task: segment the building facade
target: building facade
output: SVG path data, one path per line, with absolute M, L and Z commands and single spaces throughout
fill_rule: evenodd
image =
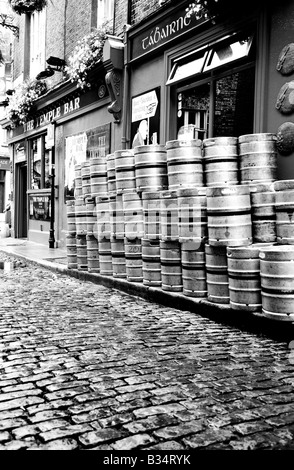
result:
M 202 138 L 225 136 L 237 136 L 254 133 L 277 133 L 281 127 L 291 121 L 292 106 L 285 109 L 276 105 L 282 88 L 291 81 L 292 67 L 285 73 L 278 65 L 284 47 L 290 45 L 294 19 L 294 3 L 286 0 L 274 4 L 261 0 L 247 2 L 241 15 L 237 2 L 222 0 L 220 13 L 212 20 L 187 14 L 189 1 L 127 0 L 108 1 L 104 0 L 81 1 L 51 0 L 42 11 L 15 16 L 19 26 L 19 38 L 14 40 L 13 87 L 29 78 L 33 79 L 46 69 L 48 57 L 56 57 L 67 63 L 77 43 L 107 20 L 111 22 L 111 32 L 105 44 L 102 57 L 91 72 L 89 79 L 92 88 L 82 89 L 69 79 L 62 68 L 45 79 L 47 91 L 37 99 L 28 120 L 22 125 L 11 127 L 8 119 L 3 127 L 8 130 L 12 181 L 11 201 L 13 206 L 12 227 L 13 236 L 47 244 L 53 225 L 54 229 L 54 246 L 64 247 L 67 228 L 66 201 L 72 196 L 73 166 L 94 154 L 103 157 L 119 149 L 132 148 L 134 138 L 142 121 L 147 121 L 146 144 L 166 142 L 184 136 Z M 294 166 L 291 161 L 294 150 L 291 146 L 287 151 L 278 154 L 278 179 L 294 178 Z
M 73 171 L 74 165 L 86 160 L 92 154 L 104 156 L 120 145 L 120 109 L 115 113 L 107 111 L 112 102 L 113 59 L 116 67 L 123 68 L 123 49 L 122 40 L 111 34 L 105 60 L 99 60 L 87 77 L 90 86 L 80 87 L 68 77 L 65 67 L 79 42 L 101 26 L 101 18 L 107 22 L 107 30 L 113 34 L 113 2 L 91 1 L 71 2 L 54 0 L 41 10 L 15 16 L 19 27 L 19 37 L 14 40 L 13 88 L 26 81 L 33 81 L 46 89 L 35 101 L 34 105 L 25 121 L 12 126 L 8 116 L 4 126 L 8 131 L 8 137 L 13 181 L 11 195 L 13 208 L 12 235 L 18 238 L 27 238 L 32 241 L 47 244 L 49 239 L 52 247 L 64 247 L 67 229 L 66 210 L 66 201 L 73 197 Z M 106 84 L 107 73 L 109 78 Z

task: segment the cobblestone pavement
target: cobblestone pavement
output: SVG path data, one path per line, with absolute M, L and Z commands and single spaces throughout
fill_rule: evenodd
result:
M 115 290 L 53 272 L 34 264 L 18 261 L 12 271 L 0 270 L 0 450 L 36 449 L 45 450 L 160 450 L 180 452 L 189 449 L 209 450 L 294 449 L 294 357 L 286 342 L 275 340 L 214 322 L 190 312 L 167 308 Z

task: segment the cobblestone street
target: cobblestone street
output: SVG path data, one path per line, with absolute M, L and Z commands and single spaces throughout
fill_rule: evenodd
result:
M 48 450 L 170 450 L 178 452 L 190 449 L 217 450 L 294 449 L 294 356 L 287 343 L 219 324 L 194 313 L 164 307 L 115 290 L 53 272 L 32 263 L 17 261 L 15 269 L 0 271 L 0 353 L 1 363 L 0 386 L 0 450 L 36 449 Z

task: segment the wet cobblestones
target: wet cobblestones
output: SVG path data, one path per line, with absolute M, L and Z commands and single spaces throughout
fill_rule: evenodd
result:
M 14 269 L 0 271 L 0 450 L 83 450 L 185 450 L 189 449 L 216 450 L 294 449 L 294 359 L 287 343 L 218 323 L 191 312 L 164 307 L 112 289 L 50 271 L 34 264 L 21 262 L 14 265 Z

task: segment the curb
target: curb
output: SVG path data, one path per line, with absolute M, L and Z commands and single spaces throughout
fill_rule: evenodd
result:
M 0 248 L 0 252 L 7 254 L 9 256 L 25 260 L 31 264 L 43 267 L 57 273 L 73 277 L 82 281 L 88 281 L 124 292 L 129 295 L 137 296 L 146 300 L 183 311 L 188 311 L 209 319 L 217 323 L 223 324 L 256 334 L 268 336 L 272 339 L 289 342 L 294 339 L 294 322 L 288 321 L 279 321 L 264 317 L 260 312 L 251 312 L 243 310 L 234 310 L 227 304 L 213 303 L 204 298 L 189 297 L 179 292 L 164 291 L 160 288 L 146 286 L 141 283 L 130 282 L 125 279 L 116 278 L 86 271 L 80 271 L 76 269 L 70 269 L 65 265 L 60 265 L 51 261 L 45 260 L 33 260 L 29 257 L 21 254 L 10 253 Z M 0 261 L 0 269 L 4 263 Z

